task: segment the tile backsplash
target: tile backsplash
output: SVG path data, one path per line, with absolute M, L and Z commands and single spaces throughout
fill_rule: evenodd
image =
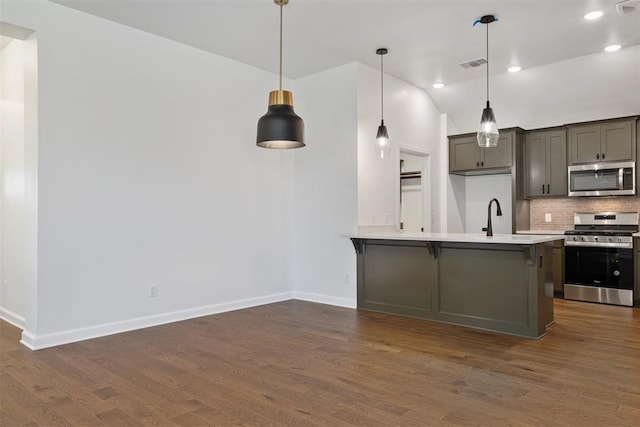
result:
M 620 197 L 578 197 L 534 199 L 530 201 L 530 230 L 564 230 L 573 228 L 573 214 L 577 212 L 636 212 L 640 211 L 640 197 L 632 196 L 624 196 Z M 545 214 L 551 214 L 551 222 L 545 222 Z

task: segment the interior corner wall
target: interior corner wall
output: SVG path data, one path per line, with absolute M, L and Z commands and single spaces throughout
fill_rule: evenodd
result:
M 463 233 L 465 229 L 466 215 L 466 181 L 464 177 L 456 175 L 449 174 L 449 145 L 448 136 L 457 133 L 457 129 L 446 113 L 441 113 L 441 145 L 442 149 L 441 160 L 442 169 L 441 174 L 442 185 L 441 190 L 443 197 L 441 204 L 442 232 L 457 233 Z
M 445 200 L 441 190 L 442 169 L 449 170 L 442 163 L 441 119 L 440 112 L 425 91 L 389 75 L 384 75 L 384 120 L 389 132 L 392 149 L 388 159 L 378 159 L 375 142 L 377 129 L 381 119 L 380 78 L 380 71 L 358 63 L 358 226 L 394 226 L 398 223 L 396 178 L 399 146 L 408 147 L 429 153 L 431 160 L 430 183 L 431 207 L 431 232 L 441 231 L 441 203 Z
M 278 76 L 249 66 L 43 0 L 3 2 L 3 21 L 35 30 L 38 37 L 38 224 L 36 301 L 28 304 L 36 310 L 31 319 L 34 323 L 23 332 L 23 343 L 34 349 L 212 313 L 292 298 L 290 206 L 293 153 L 256 148 L 255 129 L 257 119 L 266 112 L 266 99 Z M 149 285 L 157 285 L 158 297 L 149 297 Z
M 25 66 L 25 47 L 21 40 L 13 39 L 0 53 L 0 317 L 21 328 L 25 326 L 26 296 L 26 205 L 25 164 L 25 86 L 24 82 Z
M 348 307 L 356 307 L 356 256 L 350 240 L 344 236 L 357 231 L 357 167 L 357 119 L 356 64 L 349 64 L 296 80 L 294 98 L 296 111 L 305 121 L 305 147 L 294 151 L 293 248 L 291 261 L 295 297 L 300 299 Z

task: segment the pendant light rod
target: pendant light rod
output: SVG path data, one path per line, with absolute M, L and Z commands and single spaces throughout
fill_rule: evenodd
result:
M 381 80 L 381 119 L 383 122 L 384 118 L 384 85 L 383 81 L 384 81 L 383 77 L 384 73 L 383 64 L 383 56 L 387 54 L 389 49 L 385 48 L 379 48 L 376 50 L 376 54 L 380 55 L 381 67 L 381 74 L 380 72 Z
M 489 105 L 489 46 L 489 24 L 493 22 L 497 22 L 499 20 L 493 15 L 485 15 L 480 18 L 480 20 L 475 21 L 473 25 L 474 27 L 477 23 L 481 23 L 486 25 L 486 51 L 487 69 L 486 76 L 487 74 L 486 88 L 487 108 Z
M 280 5 L 280 29 L 279 56 L 280 60 L 279 61 L 279 90 L 282 91 L 282 83 L 283 65 L 282 67 L 283 61 L 283 8 L 284 4 L 288 3 L 288 1 L 282 1 L 276 0 L 276 4 Z
M 486 51 L 487 67 L 486 71 L 487 75 L 486 84 L 486 91 L 487 105 L 488 107 L 489 99 L 489 67 L 490 63 L 489 58 L 489 25 L 486 25 Z

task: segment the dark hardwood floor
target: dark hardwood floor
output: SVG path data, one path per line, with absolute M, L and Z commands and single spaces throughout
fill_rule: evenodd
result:
M 33 352 L 19 345 L 20 330 L 0 321 L 0 426 L 152 425 L 156 426 L 235 425 L 361 425 L 629 426 L 640 426 L 640 309 L 555 300 L 555 323 L 541 340 L 529 340 L 432 322 L 298 301 L 290 301 L 196 319 Z

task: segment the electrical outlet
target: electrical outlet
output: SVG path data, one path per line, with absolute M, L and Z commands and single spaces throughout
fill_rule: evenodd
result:
M 552 219 L 551 213 L 546 213 L 545 216 L 545 222 L 549 223 L 550 221 L 551 223 Z
M 158 295 L 158 286 L 156 285 L 150 285 L 149 288 L 149 297 L 157 297 Z

